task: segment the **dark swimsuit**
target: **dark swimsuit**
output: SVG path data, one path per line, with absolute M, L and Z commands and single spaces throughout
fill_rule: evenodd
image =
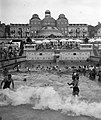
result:
M 5 81 L 3 88 L 3 89 L 10 88 L 11 80 L 9 81 Z
M 75 95 L 79 95 L 79 88 L 77 87 L 73 87 L 73 93 L 74 97 Z
M 76 83 L 75 87 L 74 84 L 74 80 L 73 82 L 68 85 L 73 85 L 73 92 L 72 93 L 75 97 L 75 95 L 79 95 L 79 90 L 78 83 Z

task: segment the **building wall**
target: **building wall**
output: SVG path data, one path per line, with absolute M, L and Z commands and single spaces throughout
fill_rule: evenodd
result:
M 10 36 L 12 37 L 21 38 L 25 38 L 29 36 L 29 33 L 30 29 L 28 24 L 10 24 Z
M 100 27 L 97 31 L 96 35 L 97 37 L 101 37 L 101 29 Z
M 41 20 L 37 14 L 34 14 L 30 20 L 29 19 L 30 32 L 30 36 L 33 37 L 37 35 L 39 30 L 41 29 Z
M 88 57 L 89 59 L 90 53 L 91 55 L 90 51 L 86 52 L 88 51 L 84 52 L 62 52 L 61 51 L 59 60 L 87 60 Z
M 29 24 L 10 24 L 11 37 L 24 37 L 28 36 L 26 35 L 26 31 L 30 37 L 34 37 L 38 35 L 38 32 L 43 28 L 41 27 L 50 26 L 57 27 L 61 32 L 64 36 L 69 37 L 80 37 L 78 38 L 87 37 L 88 35 L 88 25 L 86 24 L 70 24 L 68 23 L 68 19 L 66 18 L 64 14 L 60 14 L 57 20 L 56 20 L 52 17 L 51 16 L 51 12 L 48 10 L 45 11 L 45 16 L 43 20 L 41 20 L 37 14 L 32 15 L 32 17 L 29 21 Z M 22 31 L 22 35 L 17 32 L 20 31 L 21 29 Z M 20 30 L 19 29 L 20 27 Z
M 53 60 L 53 56 L 54 52 L 35 52 L 31 51 L 27 51 L 25 52 L 26 58 L 26 60 Z
M 61 32 L 64 36 L 68 36 L 68 21 L 64 14 L 60 14 L 58 20 L 57 18 L 56 25 L 57 27 Z
M 43 20 L 42 21 L 42 27 L 47 27 L 48 26 L 55 27 L 56 25 L 55 20 L 52 16 L 51 18 L 51 12 L 48 10 L 45 11 L 45 16 Z
M 88 25 L 86 24 L 69 24 L 68 29 L 68 36 L 71 37 L 79 37 L 80 38 L 89 36 L 88 35 Z
M 77 60 L 78 61 L 87 60 L 87 57 L 88 59 L 91 54 L 91 51 L 85 51 L 71 52 L 63 51 L 62 53 L 62 50 L 59 54 L 60 58 L 59 56 L 59 61 L 73 60 L 73 61 Z M 55 55 L 54 51 L 52 52 L 53 51 L 49 52 L 39 52 L 31 51 L 27 51 L 23 54 L 26 55 L 26 60 L 31 60 L 36 61 L 40 60 L 38 61 L 43 60 L 54 60 L 54 53 Z

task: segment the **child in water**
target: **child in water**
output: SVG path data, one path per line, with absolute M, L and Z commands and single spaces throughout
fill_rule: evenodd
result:
M 73 90 L 72 95 L 75 96 L 77 96 L 75 95 L 79 96 L 79 86 L 78 88 L 79 77 L 78 73 L 74 72 L 72 75 L 72 77 L 73 81 L 71 83 L 67 83 L 68 85 L 72 85 L 73 86 L 69 88 L 73 88 Z

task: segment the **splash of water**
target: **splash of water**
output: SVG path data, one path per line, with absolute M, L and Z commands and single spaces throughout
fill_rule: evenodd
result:
M 33 105 L 33 109 L 48 109 L 46 108 L 53 110 L 61 110 L 62 113 L 68 114 L 70 112 L 75 113 L 77 115 L 81 115 L 92 116 L 97 118 L 101 118 L 101 102 L 90 102 L 83 100 L 81 100 L 77 97 L 70 96 L 68 97 L 64 96 L 60 96 L 57 90 L 56 92 L 53 87 L 35 87 L 21 86 L 16 91 L 8 90 L 10 89 L 1 90 L 0 93 L 0 106 L 8 105 L 10 104 L 16 106 L 16 105 L 27 104 L 31 104 Z

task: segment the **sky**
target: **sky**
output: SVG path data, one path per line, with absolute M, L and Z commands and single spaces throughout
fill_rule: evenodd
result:
M 82 24 L 97 25 L 99 21 L 100 23 L 101 21 L 101 0 L 0 0 L 0 21 L 3 23 L 8 24 L 12 23 L 15 24 L 25 24 L 29 23 L 29 19 L 31 18 L 33 14 L 38 14 L 41 20 L 45 17 L 45 11 L 50 9 L 51 15 L 54 19 L 57 19 L 60 14 L 64 14 L 67 19 L 68 19 L 70 25 L 71 24 Z

